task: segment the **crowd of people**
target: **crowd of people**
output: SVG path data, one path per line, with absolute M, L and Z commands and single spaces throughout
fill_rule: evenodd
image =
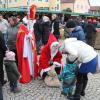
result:
M 100 49 L 99 39 L 100 25 L 99 21 L 95 20 L 88 20 L 84 20 L 68 19 L 67 21 L 59 19 L 59 17 L 55 14 L 52 15 L 51 20 L 47 15 L 41 16 L 36 15 L 34 20 L 32 22 L 32 26 L 33 32 L 30 34 L 29 30 L 27 28 L 28 20 L 26 16 L 22 19 L 16 16 L 10 16 L 7 20 L 3 18 L 3 14 L 0 14 L 0 100 L 3 100 L 2 85 L 6 84 L 7 80 L 4 80 L 4 74 L 3 65 L 5 65 L 5 67 L 9 83 L 10 89 L 10 91 L 14 93 L 21 92 L 21 87 L 19 87 L 18 82 L 25 83 L 30 82 L 31 78 L 40 77 L 43 79 L 46 85 L 52 87 L 58 87 L 62 86 L 62 89 L 61 94 L 65 95 L 70 100 L 80 100 L 81 96 L 85 96 L 85 89 L 87 85 L 88 81 L 88 73 L 96 73 L 97 69 L 98 59 L 98 55 L 95 49 Z M 37 68 L 32 65 L 32 63 L 35 63 L 34 57 L 35 53 L 34 44 L 34 37 L 35 35 L 36 48 L 37 54 L 40 55 L 38 60 L 37 61 Z M 60 41 L 60 29 L 64 28 L 64 37 L 65 37 L 62 43 Z M 66 62 L 65 64 L 62 64 L 62 58 L 63 53 L 67 55 Z M 74 89 L 73 89 L 75 85 L 76 85 L 75 91 Z M 74 90 L 74 95 L 73 93 Z

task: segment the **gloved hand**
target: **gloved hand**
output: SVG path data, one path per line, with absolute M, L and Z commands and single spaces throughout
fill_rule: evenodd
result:
M 56 76 L 57 74 L 55 70 L 56 65 L 52 65 L 51 68 L 50 72 L 49 70 L 47 74 L 52 77 Z

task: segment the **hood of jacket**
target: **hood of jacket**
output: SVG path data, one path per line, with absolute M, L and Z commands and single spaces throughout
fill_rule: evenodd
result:
M 75 32 L 83 31 L 82 27 L 80 26 L 76 26 L 74 30 L 73 29 L 72 33 Z

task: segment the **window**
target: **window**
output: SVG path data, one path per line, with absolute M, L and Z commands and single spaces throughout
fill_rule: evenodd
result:
M 59 10 L 59 4 L 57 4 L 57 10 Z
M 37 1 L 41 1 L 43 0 L 39 0 Z
M 83 5 L 81 5 L 81 9 L 83 9 Z
M 79 5 L 77 3 L 77 8 L 79 8 Z

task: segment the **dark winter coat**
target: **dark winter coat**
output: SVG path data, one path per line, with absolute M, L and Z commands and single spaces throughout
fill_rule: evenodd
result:
M 54 31 L 53 33 L 58 40 L 60 37 L 59 24 L 59 20 L 56 20 L 56 19 L 52 21 L 52 23 Z
M 91 23 L 89 23 L 85 25 L 84 29 L 85 35 L 86 33 L 86 39 L 88 45 L 89 43 L 89 45 L 94 47 L 95 40 L 96 36 L 96 31 L 94 25 Z
M 17 66 L 15 61 L 9 61 L 11 60 L 7 61 L 4 62 L 6 71 L 7 73 L 8 80 L 11 82 L 14 82 L 18 80 L 20 76 Z
M 6 45 L 5 44 L 3 36 L 1 32 L 0 33 L 0 59 L 3 59 L 4 55 L 5 57 L 5 52 L 7 49 Z
M 50 33 L 51 29 L 50 28 L 50 22 L 49 21 L 47 22 L 43 22 L 42 27 L 42 41 L 44 45 L 47 43 Z
M 36 40 L 37 41 L 41 40 L 42 36 L 42 24 L 41 20 L 36 20 L 36 23 L 34 25 L 34 32 Z

